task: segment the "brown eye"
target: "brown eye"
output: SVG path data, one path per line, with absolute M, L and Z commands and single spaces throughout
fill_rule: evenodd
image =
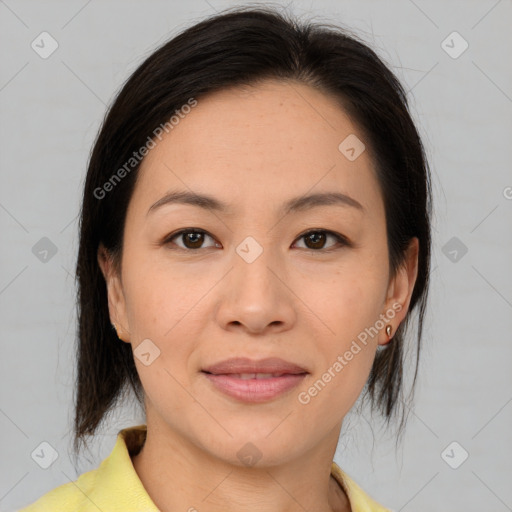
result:
M 169 236 L 164 242 L 166 244 L 171 244 L 176 246 L 180 249 L 187 250 L 197 250 L 212 247 L 222 247 L 208 233 L 203 230 L 194 228 L 195 229 L 183 229 Z M 325 230 L 313 230 L 302 235 L 299 239 L 303 239 L 305 243 L 305 249 L 321 252 L 319 251 L 327 252 L 336 248 L 336 245 L 341 246 L 350 246 L 349 241 L 343 236 L 333 232 Z M 207 238 L 212 240 L 214 244 L 207 246 L 203 245 Z M 329 238 L 333 239 L 336 242 L 326 247 L 325 246 Z M 181 244 L 174 241 L 181 241 Z
M 324 232 L 313 232 L 305 235 L 304 239 L 308 248 L 317 249 L 322 249 L 325 243 L 327 237 Z
M 314 231 L 310 231 L 302 235 L 299 239 L 304 239 L 306 246 L 305 248 L 317 251 L 318 250 L 323 250 L 327 251 L 335 247 L 337 244 L 333 244 L 325 249 L 325 244 L 329 237 L 335 239 L 339 244 L 344 245 L 349 245 L 347 240 L 342 236 L 327 230 L 316 230 Z
M 197 229 L 189 229 L 185 230 L 182 230 L 178 232 L 167 238 L 165 243 L 175 243 L 172 241 L 176 239 L 181 241 L 183 245 L 176 244 L 179 248 L 184 249 L 192 249 L 190 250 L 206 248 L 202 246 L 205 240 L 205 238 L 209 238 L 213 240 L 213 238 L 204 231 Z M 210 247 L 214 247 L 216 244 L 209 246 Z

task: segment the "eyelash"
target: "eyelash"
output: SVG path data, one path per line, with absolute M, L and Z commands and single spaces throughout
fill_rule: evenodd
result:
M 296 240 L 302 239 L 308 235 L 313 234 L 323 233 L 334 237 L 340 246 L 336 247 L 336 246 L 326 249 L 312 249 L 306 248 L 304 249 L 313 252 L 318 252 L 329 253 L 346 246 L 351 248 L 353 244 L 344 236 L 330 230 L 318 229 L 313 229 L 301 234 Z M 186 233 L 193 233 L 204 234 L 214 239 L 214 237 L 204 230 L 197 228 L 186 228 L 173 233 L 163 240 L 163 245 L 167 245 L 172 243 L 172 240 Z M 171 250 L 198 251 L 205 248 L 200 247 L 195 249 L 187 248 L 177 246 Z

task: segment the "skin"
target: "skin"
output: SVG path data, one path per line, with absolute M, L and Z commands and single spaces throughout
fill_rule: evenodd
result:
M 115 272 L 102 245 L 97 256 L 107 283 L 111 321 L 117 323 L 119 336 L 134 349 L 148 337 L 161 353 L 148 367 L 134 358 L 144 390 L 148 433 L 143 450 L 133 458 L 134 468 L 159 510 L 238 511 L 350 511 L 349 499 L 329 474 L 344 418 L 358 397 L 368 377 L 378 346 L 390 342 L 384 327 L 362 349 L 306 406 L 297 400 L 349 347 L 358 334 L 397 304 L 402 307 L 388 323 L 395 330 L 406 315 L 417 274 L 418 240 L 412 239 L 404 268 L 390 277 L 383 201 L 368 150 L 351 162 L 337 148 L 350 133 L 364 140 L 358 129 L 330 97 L 306 85 L 268 81 L 249 88 L 231 88 L 200 99 L 197 106 L 145 157 L 126 218 L 121 276 Z M 199 370 L 235 355 L 257 359 L 276 356 L 305 367 L 310 373 L 297 388 L 262 404 L 247 404 L 218 392 Z M 233 214 L 222 214 L 183 204 L 166 205 L 147 215 L 150 206 L 172 188 L 208 194 L 230 204 Z M 342 205 L 327 205 L 282 216 L 278 210 L 286 200 L 311 192 L 343 192 L 360 202 L 366 211 Z M 234 250 L 249 235 L 264 249 L 261 255 L 250 264 Z M 345 247 L 328 235 L 323 243 L 305 239 L 305 231 L 324 229 L 346 236 L 353 245 Z M 250 441 L 261 453 L 261 459 L 251 468 L 240 461 L 236 453 Z M 182 235 L 164 244 L 165 237 L 185 227 L 206 230 L 203 243 Z

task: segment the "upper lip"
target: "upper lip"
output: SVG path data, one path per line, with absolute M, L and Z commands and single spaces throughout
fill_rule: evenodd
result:
M 202 371 L 214 374 L 268 373 L 291 374 L 297 374 L 308 373 L 306 369 L 296 364 L 275 357 L 258 360 L 254 360 L 243 357 L 238 357 L 225 360 L 202 369 Z

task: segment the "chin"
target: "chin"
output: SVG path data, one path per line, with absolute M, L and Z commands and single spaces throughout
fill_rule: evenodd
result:
M 239 424 L 237 428 L 226 427 L 232 437 L 226 434 L 219 437 L 214 441 L 210 437 L 209 442 L 214 442 L 215 445 L 203 446 L 209 451 L 211 455 L 232 465 L 249 468 L 253 467 L 258 468 L 276 466 L 280 465 L 297 456 L 301 450 L 301 445 L 297 443 L 297 439 L 301 439 L 298 432 L 291 432 L 278 422 L 272 422 L 271 426 L 266 422 L 261 422 L 258 426 L 252 423 Z

